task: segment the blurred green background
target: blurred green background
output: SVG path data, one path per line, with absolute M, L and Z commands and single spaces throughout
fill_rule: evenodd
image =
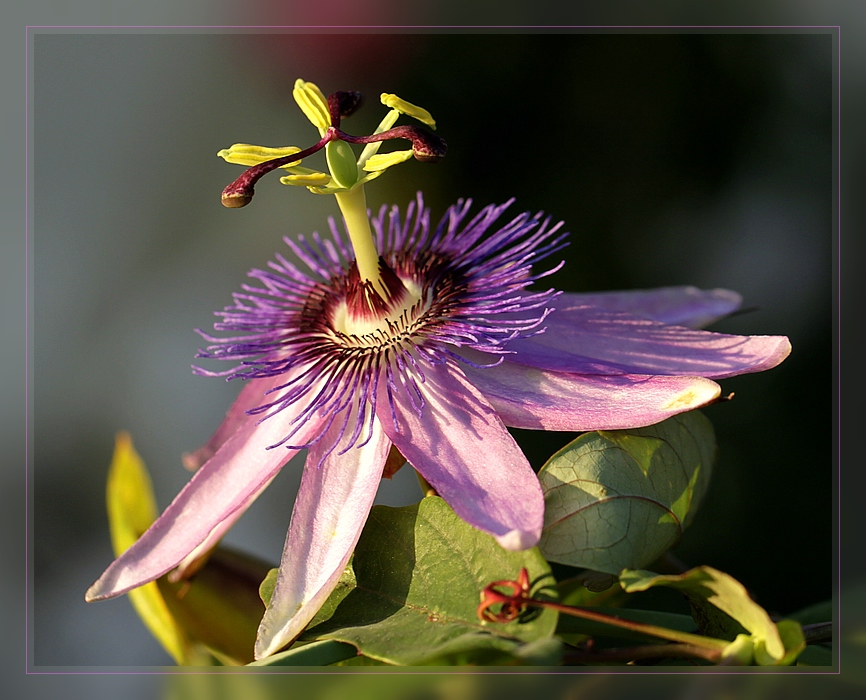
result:
M 34 662 L 38 665 L 142 665 L 170 663 L 123 599 L 87 605 L 83 592 L 112 559 L 104 503 L 105 478 L 117 430 L 128 429 L 152 473 L 159 504 L 163 508 L 188 479 L 179 457 L 208 438 L 238 390 L 237 385 L 191 375 L 190 366 L 200 342 L 193 328 L 208 329 L 252 267 L 263 267 L 276 251 L 286 252 L 281 236 L 326 230 L 335 201 L 264 179 L 250 208 L 224 210 L 218 194 L 241 171 L 214 156 L 233 142 L 307 146 L 317 137 L 290 97 L 296 76 L 315 82 L 325 91 L 360 89 L 368 103 L 343 125 L 351 133 L 369 133 L 384 113 L 377 95 L 391 91 L 432 111 L 450 150 L 438 166 L 412 162 L 367 186 L 369 205 L 406 204 L 421 188 L 435 220 L 459 197 L 470 197 L 480 206 L 515 196 L 512 212 L 544 210 L 572 231 L 566 266 L 550 283 L 571 292 L 686 284 L 736 289 L 753 310 L 712 327 L 725 332 L 789 335 L 792 356 L 774 371 L 722 381 L 735 400 L 705 410 L 716 428 L 720 454 L 707 500 L 675 553 L 690 565 L 710 564 L 739 578 L 767 610 L 784 614 L 833 594 L 835 441 L 832 426 L 834 208 L 832 39 L 828 33 L 724 34 L 283 34 L 267 34 L 38 34 L 33 49 L 33 218 Z M 228 536 L 226 542 L 278 562 L 302 464 L 291 463 Z M 536 468 L 574 435 L 519 432 L 518 437 Z M 382 486 L 378 502 L 400 506 L 421 496 L 410 469 Z

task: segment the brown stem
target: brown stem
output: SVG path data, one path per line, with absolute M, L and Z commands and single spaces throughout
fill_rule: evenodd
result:
M 808 644 L 832 641 L 832 622 L 822 622 L 802 626 L 805 639 Z
M 495 622 L 509 622 L 527 606 L 552 609 L 564 614 L 672 642 L 701 647 L 709 650 L 720 651 L 728 646 L 729 642 L 723 640 L 628 620 L 612 615 L 595 612 L 587 609 L 566 605 L 552 601 L 531 598 L 528 582 L 528 575 L 524 566 L 517 581 L 497 581 L 484 588 L 481 594 L 481 602 L 477 609 L 477 613 L 480 619 Z M 494 613 L 492 606 L 501 603 L 500 613 Z M 496 589 L 504 587 L 510 588 L 512 593 L 508 594 Z
M 633 621 L 576 607 L 559 604 L 554 602 L 531 599 L 524 601 L 528 604 L 554 609 L 562 613 L 628 630 L 671 641 L 718 651 L 727 646 L 729 642 L 709 637 L 693 634 Z

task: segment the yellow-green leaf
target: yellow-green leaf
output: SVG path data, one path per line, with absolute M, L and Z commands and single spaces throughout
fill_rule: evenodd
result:
M 275 588 L 279 570 L 278 568 L 271 568 L 259 586 L 259 596 L 262 602 L 265 606 L 269 605 L 271 599 Z
M 775 623 L 784 646 L 785 654 L 781 660 L 769 655 L 765 658 L 761 653 L 764 649 L 762 644 L 756 650 L 756 659 L 760 665 L 793 665 L 806 646 L 806 639 L 801 625 L 793 620 L 785 619 Z
M 157 510 L 150 479 L 142 460 L 134 448 L 129 433 L 122 432 L 117 435 L 114 454 L 110 468 L 107 487 L 107 503 L 110 531 L 114 553 L 118 556 L 134 543 L 156 518 Z M 137 613 L 148 629 L 178 664 L 186 664 L 192 652 L 192 646 L 188 638 L 175 622 L 160 593 L 156 583 L 152 582 L 130 591 L 129 597 Z
M 765 610 L 752 600 L 744 586 L 730 575 L 708 566 L 700 566 L 678 575 L 659 575 L 646 571 L 624 570 L 620 575 L 621 586 L 627 592 L 632 593 L 660 585 L 673 588 L 682 592 L 688 599 L 702 633 L 729 638 L 735 643 L 741 627 L 751 635 L 755 660 L 761 665 L 785 663 L 788 654 L 779 629 Z M 797 647 L 796 633 L 790 626 L 799 624 L 792 622 L 784 628 L 792 647 Z M 746 643 L 741 641 L 737 647 L 728 647 L 738 658 L 745 653 Z M 723 612 L 725 617 L 717 615 L 713 609 Z
M 722 650 L 721 658 L 729 663 L 732 661 L 738 665 L 752 665 L 754 658 L 754 640 L 752 636 L 744 633 L 740 633 L 734 639 L 726 648 Z

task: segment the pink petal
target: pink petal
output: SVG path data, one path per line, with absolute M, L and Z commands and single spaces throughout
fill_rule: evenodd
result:
M 624 312 L 668 324 L 697 328 L 701 328 L 731 313 L 740 307 L 743 298 L 735 292 L 723 289 L 702 290 L 692 286 L 679 286 L 642 290 L 617 291 L 598 293 L 562 293 L 552 304 L 559 310 L 566 311 L 575 307 L 591 306 L 605 311 Z
M 211 536 L 214 532 L 223 530 L 222 525 L 228 520 L 234 522 L 279 470 L 297 451 L 283 447 L 267 448 L 283 439 L 289 431 L 292 418 L 303 407 L 295 405 L 294 410 L 286 409 L 256 426 L 257 417 L 252 417 L 224 442 L 212 459 L 199 469 L 163 513 L 135 543 L 112 563 L 88 591 L 85 598 L 89 601 L 117 596 L 161 576 L 176 566 L 205 541 L 215 541 Z M 294 441 L 303 442 L 312 438 L 322 425 L 322 418 L 317 416 L 309 421 L 293 437 Z
M 518 550 L 534 546 L 539 539 L 543 520 L 543 497 L 537 478 L 525 457 L 493 408 L 457 367 L 450 364 L 430 366 L 423 364 L 424 382 L 416 382 L 425 402 L 420 417 L 404 384 L 394 387 L 391 405 L 384 380 L 379 387 L 377 411 L 385 432 L 399 450 L 449 504 L 459 516 L 474 527 L 492 534 L 505 549 Z M 391 414 L 392 404 L 396 420 Z
M 783 361 L 791 349 L 788 339 L 782 336 L 743 336 L 715 333 L 669 325 L 624 313 L 610 312 L 587 306 L 572 306 L 552 312 L 545 321 L 546 331 L 533 337 L 511 341 L 506 347 L 517 354 L 508 356 L 509 361 L 545 369 L 583 374 L 626 374 L 698 376 L 720 378 L 769 369 Z
M 632 375 L 582 375 L 536 369 L 506 361 L 495 367 L 482 368 L 468 367 L 464 368 L 467 377 L 484 395 L 507 426 L 529 429 L 576 431 L 624 429 L 651 425 L 676 414 L 707 404 L 719 396 L 720 388 L 714 381 L 698 377 L 675 377 Z M 466 357 L 477 364 L 484 360 L 483 353 L 463 352 Z
M 235 431 L 249 420 L 246 411 L 260 406 L 269 401 L 265 395 L 271 388 L 281 385 L 286 381 L 284 376 L 278 375 L 272 378 L 262 379 L 253 379 L 242 382 L 243 386 L 238 396 L 229 409 L 224 420 L 205 445 L 191 453 L 187 453 L 183 455 L 184 466 L 191 471 L 195 471 L 211 458 L 219 448 Z
M 204 565 L 213 548 L 244 513 L 247 509 L 270 484 L 276 475 L 276 471 L 273 476 L 260 486 L 257 491 L 246 498 L 244 505 L 219 523 L 208 535 L 205 540 L 191 551 L 177 566 L 174 570 L 169 573 L 168 578 L 171 582 L 176 582 L 191 576 Z
M 295 505 L 273 596 L 259 628 L 254 657 L 261 659 L 274 653 L 294 639 L 311 620 L 336 585 L 349 560 L 371 509 L 390 447 L 378 421 L 374 420 L 372 437 L 364 446 L 351 448 L 342 456 L 336 448 L 319 464 L 327 447 L 335 442 L 339 435 L 340 421 L 336 421 L 320 442 L 310 448 Z

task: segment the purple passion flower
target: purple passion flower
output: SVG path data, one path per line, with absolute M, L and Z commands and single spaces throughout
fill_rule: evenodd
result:
M 541 535 L 544 503 L 537 477 L 506 427 L 570 431 L 631 428 L 648 425 L 717 400 L 721 390 L 713 379 L 770 369 L 790 354 L 788 338 L 777 336 L 733 336 L 694 329 L 735 310 L 741 301 L 735 292 L 681 287 L 587 295 L 528 290 L 550 271 L 535 272 L 532 264 L 563 247 L 565 234 L 540 215 L 522 214 L 504 225 L 498 222 L 508 204 L 489 206 L 470 218 L 470 202 L 457 202 L 434 228 L 419 196 L 402 217 L 396 206 L 371 220 L 380 273 L 376 284 L 359 275 L 352 247 L 332 219 L 330 236 L 285 241 L 301 265 L 278 255 L 267 269 L 250 272 L 258 286 L 243 286 L 214 328 L 230 337 L 205 337 L 211 344 L 199 357 L 232 361 L 235 366 L 220 375 L 245 380 L 245 386 L 211 441 L 187 458 L 196 473 L 151 528 L 107 569 L 87 593 L 88 601 L 116 596 L 164 575 L 187 576 L 297 451 L 308 451 L 273 597 L 259 628 L 255 657 L 269 656 L 296 638 L 333 590 L 357 543 L 393 445 L 466 522 L 492 535 L 505 549 L 518 550 L 534 546 Z

